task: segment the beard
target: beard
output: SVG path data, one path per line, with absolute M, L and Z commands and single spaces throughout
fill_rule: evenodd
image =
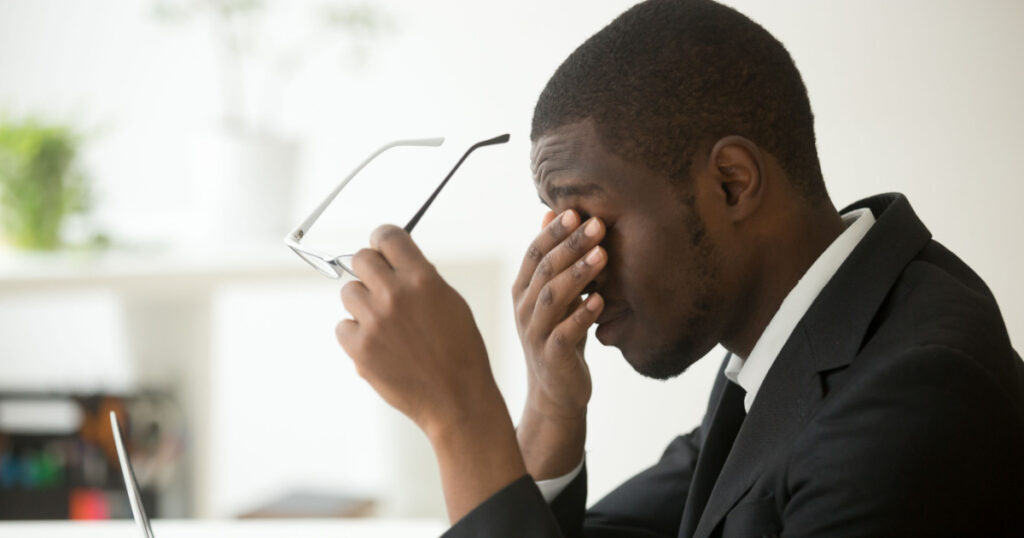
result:
M 665 345 L 655 348 L 648 348 L 635 353 L 624 353 L 625 358 L 635 371 L 646 377 L 662 380 L 667 380 L 680 375 L 698 360 L 707 354 L 715 345 L 713 339 L 708 337 L 709 314 L 711 309 L 713 293 L 706 287 L 707 292 L 695 303 L 693 309 L 684 321 L 678 334 Z

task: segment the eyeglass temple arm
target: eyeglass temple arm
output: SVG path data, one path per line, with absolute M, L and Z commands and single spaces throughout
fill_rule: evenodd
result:
M 460 166 L 473 151 L 481 147 L 509 142 L 510 134 L 504 134 L 493 138 L 479 142 L 469 148 L 463 155 L 423 205 L 404 228 L 407 233 L 411 232 L 442 189 Z
M 383 152 L 394 147 L 403 146 L 440 146 L 444 141 L 443 137 L 399 140 L 391 142 L 380 147 L 366 158 L 341 181 L 333 190 L 289 236 L 290 239 L 296 240 L 301 239 L 309 228 L 321 215 L 341 191 L 362 169 Z

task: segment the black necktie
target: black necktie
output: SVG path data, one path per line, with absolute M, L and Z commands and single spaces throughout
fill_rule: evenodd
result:
M 722 396 L 704 442 L 692 480 L 680 528 L 679 537 L 691 537 L 695 530 L 738 432 L 746 415 L 744 404 L 745 391 L 740 387 L 731 381 L 726 383 Z

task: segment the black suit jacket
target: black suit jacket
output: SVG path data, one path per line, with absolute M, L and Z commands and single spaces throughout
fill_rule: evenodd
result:
M 702 425 L 672 442 L 656 465 L 633 477 L 585 512 L 586 470 L 548 506 L 529 475 L 509 485 L 455 524 L 445 536 L 617 537 L 884 536 L 1024 536 L 1024 364 L 1012 348 L 995 300 L 982 280 L 957 257 L 933 240 L 902 194 L 884 194 L 861 201 L 843 211 L 868 206 L 877 221 L 820 294 L 791 335 L 767 375 L 730 449 L 706 442 L 722 424 L 724 402 L 742 398 L 742 391 L 718 375 Z M 711 462 L 724 459 L 720 474 Z

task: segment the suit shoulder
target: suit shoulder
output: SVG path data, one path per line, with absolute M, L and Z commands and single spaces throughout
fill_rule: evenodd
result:
M 923 521 L 937 529 L 970 529 L 980 518 L 994 529 L 1006 529 L 1020 525 L 1019 506 L 1024 500 L 1024 461 L 1019 456 L 1024 449 L 1024 408 L 997 387 L 990 373 L 961 351 L 940 345 L 925 345 L 911 349 L 862 370 L 841 390 L 828 396 L 823 406 L 802 433 L 789 456 L 783 492 L 792 529 L 808 525 L 806 535 L 833 535 L 838 530 L 874 521 L 887 532 L 865 532 L 864 535 L 912 535 L 921 532 Z M 892 533 L 897 527 L 909 532 Z M 827 523 L 835 527 L 819 528 Z
M 983 280 L 968 266 L 939 243 L 932 241 L 905 269 L 893 288 L 892 302 L 904 306 L 904 314 L 912 317 L 915 327 L 915 335 L 925 343 L 941 343 L 955 348 L 965 347 L 964 351 L 971 353 L 970 344 L 978 337 L 991 341 L 993 336 L 1006 334 L 1005 326 L 995 298 Z M 1008 343 L 1008 338 L 998 338 L 998 340 Z
M 876 366 L 890 367 L 898 361 L 918 357 L 923 353 L 929 356 L 942 356 L 951 360 L 937 361 L 931 366 L 956 369 L 979 367 L 997 380 L 997 384 L 1021 398 L 1024 393 L 1024 364 L 1011 346 L 1005 324 L 995 299 L 981 278 L 958 258 L 939 243 L 932 241 L 904 270 L 876 315 L 860 353 L 854 362 L 883 362 Z

